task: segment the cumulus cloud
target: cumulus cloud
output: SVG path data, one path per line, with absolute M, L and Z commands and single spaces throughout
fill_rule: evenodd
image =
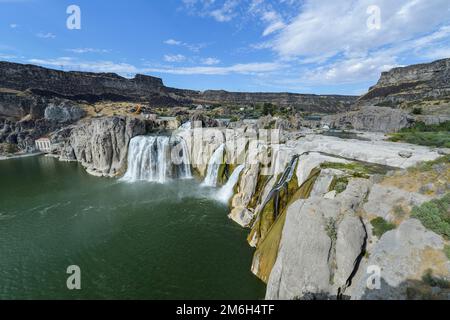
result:
M 399 0 L 395 1 L 385 0 L 345 0 L 332 2 L 324 0 L 307 0 L 300 14 L 283 29 L 275 39 L 273 43 L 273 50 L 283 57 L 290 57 L 294 56 L 307 57 L 322 55 L 326 54 L 331 57 L 340 54 L 345 54 L 353 52 L 365 52 L 410 39 L 424 33 L 431 32 L 443 23 L 449 21 L 450 2 L 446 0 L 437 0 L 433 1 L 423 0 Z M 367 8 L 372 5 L 377 5 L 381 11 L 381 25 L 379 30 L 367 28 L 368 13 Z

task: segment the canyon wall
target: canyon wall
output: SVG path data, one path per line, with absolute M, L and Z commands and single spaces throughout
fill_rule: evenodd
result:
M 357 97 L 352 96 L 324 95 L 308 95 L 285 93 L 256 93 L 213 91 L 198 91 L 170 88 L 165 86 L 160 78 L 138 74 L 131 80 L 112 73 L 67 72 L 49 69 L 33 65 L 28 65 L 6 62 L 0 62 L 0 96 L 7 90 L 22 94 L 47 98 L 58 98 L 91 103 L 102 101 L 124 101 L 148 103 L 153 106 L 180 106 L 199 103 L 245 105 L 261 103 L 271 103 L 283 106 L 292 106 L 299 110 L 328 113 L 348 110 Z M 1 102 L 4 98 L 0 99 L 0 116 L 17 116 L 20 112 L 11 109 L 20 108 L 22 102 L 18 97 L 13 101 L 14 96 L 10 96 L 7 104 Z
M 450 98 L 450 58 L 436 61 L 430 63 L 413 65 L 400 68 L 395 68 L 387 72 L 383 72 L 377 84 L 369 89 L 368 93 L 359 98 L 357 104 L 360 105 L 370 105 L 391 106 L 395 107 L 404 102 L 411 102 L 425 100 L 437 100 Z

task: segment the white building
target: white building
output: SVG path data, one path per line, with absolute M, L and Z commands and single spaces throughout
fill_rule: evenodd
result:
M 49 138 L 41 138 L 35 141 L 35 143 L 36 149 L 42 152 L 46 153 L 50 153 L 51 151 L 51 143 Z

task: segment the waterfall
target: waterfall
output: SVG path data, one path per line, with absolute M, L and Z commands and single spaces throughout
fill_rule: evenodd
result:
M 229 177 L 228 181 L 219 191 L 216 196 L 217 200 L 222 201 L 220 202 L 228 203 L 228 202 L 233 195 L 234 191 L 234 188 L 238 181 L 241 173 L 245 166 L 243 165 L 239 165 L 233 172 L 231 176 Z
M 182 138 L 178 137 L 171 138 L 166 136 L 139 136 L 131 139 L 128 152 L 128 168 L 122 180 L 131 182 L 138 181 L 144 181 L 164 183 L 171 178 L 191 178 L 191 171 L 188 157 L 189 155 L 187 146 L 185 142 Z M 172 163 L 172 152 L 175 147 L 181 151 L 179 155 L 181 159 L 181 163 Z
M 178 177 L 184 179 L 188 179 L 192 178 L 192 174 L 191 167 L 189 159 L 189 151 L 188 146 L 186 142 L 183 138 L 179 137 L 175 137 L 175 140 L 181 148 L 181 154 L 179 153 L 180 158 L 183 162 L 177 166 L 178 170 Z
M 225 144 L 223 144 L 216 149 L 208 163 L 207 173 L 203 183 L 201 185 L 214 187 L 217 185 L 218 175 L 220 167 L 220 166 L 223 162 L 223 155 L 225 147 Z

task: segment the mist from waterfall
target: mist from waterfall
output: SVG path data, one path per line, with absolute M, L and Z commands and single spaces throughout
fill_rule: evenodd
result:
M 239 180 L 240 175 L 243 170 L 245 166 L 243 165 L 239 165 L 239 166 L 235 168 L 235 169 L 229 178 L 227 182 L 218 192 L 216 196 L 216 199 L 224 203 L 228 203 L 228 202 L 233 195 L 234 193 L 234 188 L 237 183 Z
M 151 182 L 164 183 L 173 178 L 192 178 L 192 175 L 190 166 L 188 148 L 184 140 L 179 137 L 157 136 L 139 136 L 131 139 L 128 152 L 128 166 L 127 171 L 121 180 L 130 182 L 141 181 L 147 181 Z M 172 155 L 175 147 L 180 161 L 173 162 Z
M 202 184 L 204 186 L 216 187 L 218 178 L 219 169 L 223 162 L 223 157 L 225 146 L 225 144 L 221 144 L 215 151 L 211 157 L 208 164 L 207 173 L 205 178 Z

